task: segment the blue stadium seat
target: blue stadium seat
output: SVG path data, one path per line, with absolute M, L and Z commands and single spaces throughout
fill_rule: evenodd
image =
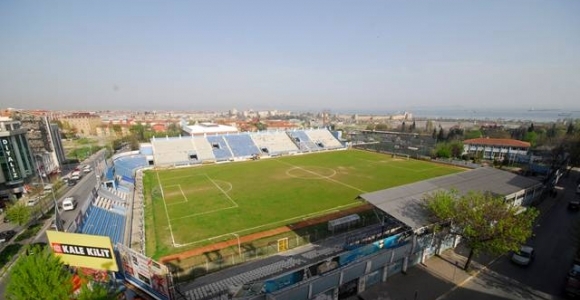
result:
M 212 149 L 214 154 L 217 161 L 225 161 L 229 160 L 233 158 L 233 156 L 228 145 L 224 139 L 223 140 L 223 136 L 208 136 L 207 138 L 208 142 L 212 145 Z
M 248 134 L 240 134 L 238 135 L 228 135 L 224 136 L 225 139 L 233 153 L 234 157 L 246 158 L 260 153 L 260 151 L 251 138 Z

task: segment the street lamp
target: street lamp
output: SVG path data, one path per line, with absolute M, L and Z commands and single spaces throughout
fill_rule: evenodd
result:
M 240 238 L 238 234 L 236 233 L 230 233 L 235 236 L 236 236 L 238 245 L 238 252 L 240 257 L 240 261 L 242 261 L 241 247 Z
M 58 217 L 58 207 L 54 191 L 54 185 L 51 189 L 51 194 L 53 202 L 55 209 L 55 213 L 57 219 Z M 35 160 L 36 164 L 37 170 L 38 171 L 42 186 L 43 186 L 43 192 L 46 185 L 42 175 L 41 172 L 40 166 L 38 164 L 38 160 Z M 44 202 L 43 200 L 43 204 L 44 206 Z M 56 227 L 58 228 L 58 226 Z M 58 231 L 58 229 L 56 230 Z

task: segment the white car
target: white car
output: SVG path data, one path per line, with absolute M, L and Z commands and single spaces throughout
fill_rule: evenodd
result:
M 37 197 L 33 197 L 35 198 L 28 199 L 26 203 L 26 206 L 31 207 L 32 207 L 38 204 L 40 199 Z
M 533 248 L 529 246 L 521 246 L 520 250 L 517 252 L 512 253 L 511 261 L 519 265 L 526 266 L 527 266 L 532 262 L 535 256 L 535 253 Z

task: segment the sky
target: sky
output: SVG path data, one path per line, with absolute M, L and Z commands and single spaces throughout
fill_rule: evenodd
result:
M 252 109 L 356 111 L 378 111 L 426 109 L 547 109 L 580 110 L 580 1 L 538 0 L 343 1 L 339 0 L 323 1 L 148 1 L 47 1 L 3 0 L 0 4 L 0 107 L 60 110 L 205 110 Z

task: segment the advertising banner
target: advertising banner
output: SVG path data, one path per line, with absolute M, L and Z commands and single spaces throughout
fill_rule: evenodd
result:
M 172 282 L 168 268 L 164 265 L 126 246 L 121 244 L 117 244 L 117 247 L 122 265 L 122 272 L 127 280 L 147 293 L 157 299 L 162 300 L 167 300 L 172 299 L 170 291 L 172 288 Z
M 61 258 L 64 263 L 72 266 L 89 268 L 98 270 L 115 271 L 119 271 L 110 238 L 106 236 L 102 236 L 83 234 L 52 231 L 47 231 L 46 233 L 53 253 Z
M 13 182 L 17 182 L 22 181 L 19 168 L 16 159 L 16 154 L 9 139 L 7 138 L 0 138 L 0 148 L 3 153 L 5 158 L 6 168 L 8 172 L 8 180 L 6 181 Z

